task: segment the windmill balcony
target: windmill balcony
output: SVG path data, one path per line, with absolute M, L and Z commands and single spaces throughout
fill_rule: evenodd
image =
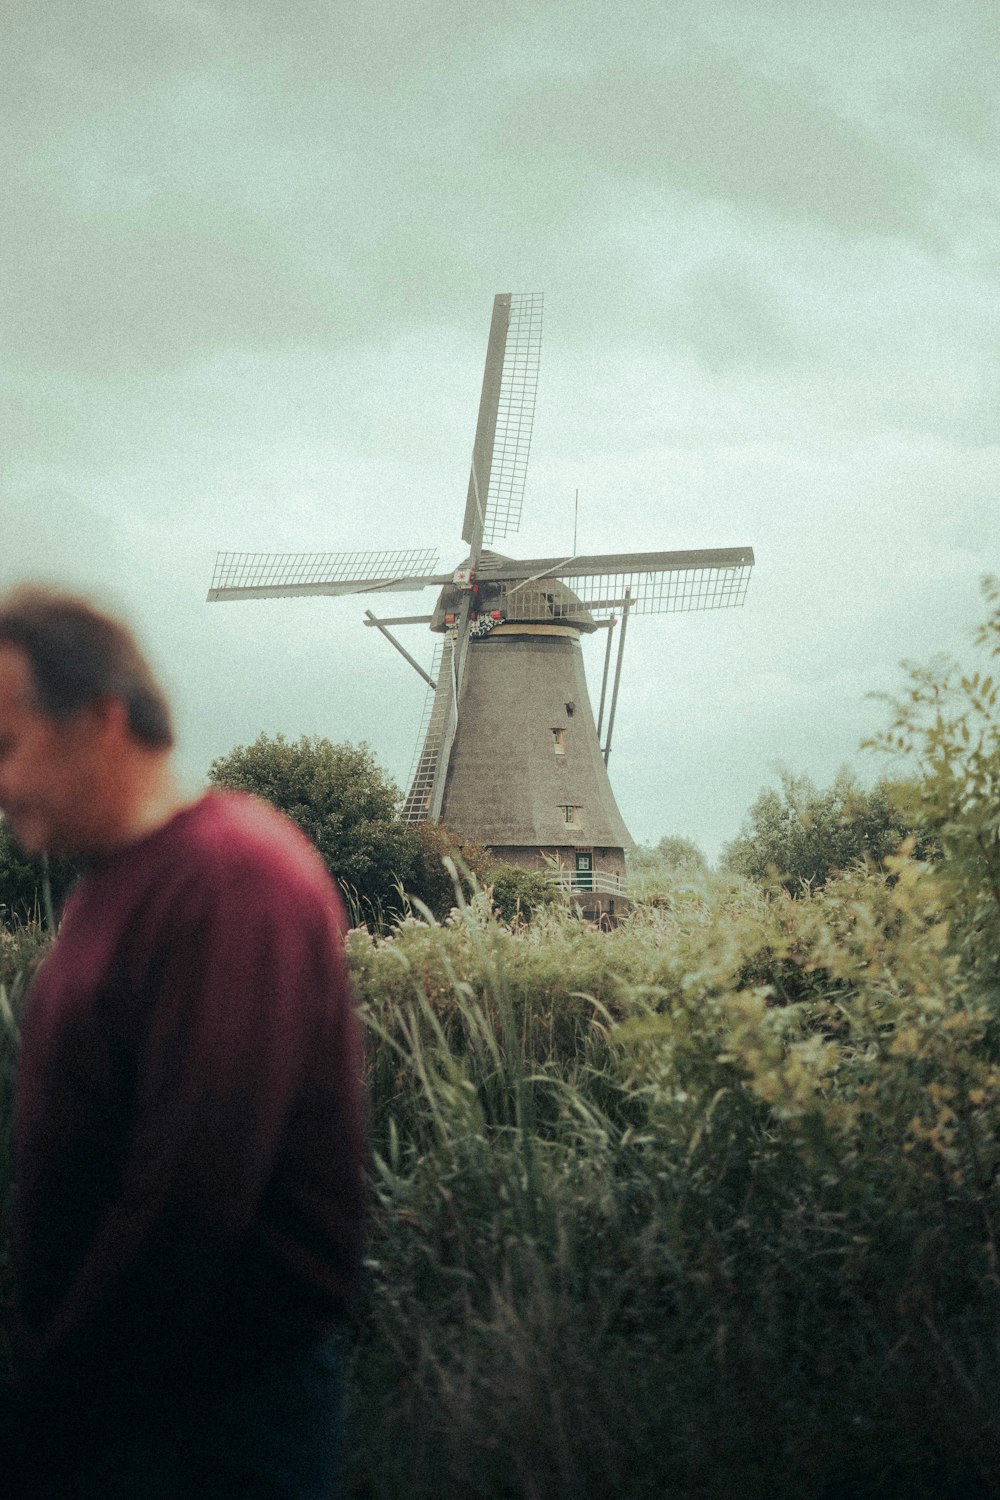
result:
M 619 896 L 627 896 L 627 877 L 615 872 L 600 870 L 578 870 L 560 869 L 545 872 L 547 880 L 563 891 L 570 893 L 589 893 Z

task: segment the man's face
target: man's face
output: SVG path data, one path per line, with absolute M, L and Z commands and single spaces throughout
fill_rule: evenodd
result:
M 91 715 L 84 711 L 62 721 L 49 718 L 36 707 L 29 662 L 24 652 L 14 646 L 0 644 L 0 807 L 17 841 L 29 855 L 47 849 L 54 853 L 81 853 L 87 850 L 89 824 L 93 818 L 97 730 Z

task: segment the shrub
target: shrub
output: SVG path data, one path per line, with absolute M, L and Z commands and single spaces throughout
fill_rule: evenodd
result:
M 398 819 L 399 792 L 365 745 L 335 744 L 323 738 L 303 736 L 293 744 L 280 734 L 272 738 L 262 734 L 252 745 L 239 747 L 211 764 L 208 780 L 214 785 L 248 792 L 270 802 L 292 819 L 312 841 L 353 908 L 356 918 L 378 922 L 385 911 L 399 910 L 398 886 L 408 884 L 418 862 L 417 846 L 409 830 Z
M 493 873 L 491 880 L 492 903 L 497 916 L 505 923 L 529 923 L 539 910 L 553 905 L 559 898 L 558 888 L 543 873 L 508 864 L 500 864 Z
M 870 746 L 917 767 L 918 773 L 903 789 L 905 813 L 926 844 L 941 851 L 939 878 L 946 888 L 950 928 L 963 960 L 976 979 L 994 987 L 1000 980 L 1000 723 L 997 681 L 985 671 L 966 672 L 954 663 L 939 663 L 925 668 L 907 663 L 908 686 L 901 695 L 884 697 L 893 715 L 888 728 L 868 742 Z M 1000 657 L 1000 584 L 989 578 L 982 583 L 988 614 L 975 639 L 989 657 Z
M 661 838 L 655 846 L 638 845 L 627 854 L 630 873 L 662 872 L 708 872 L 708 862 L 703 852 L 692 840 L 683 837 L 667 835 Z
M 653 847 L 639 845 L 627 853 L 629 899 L 640 902 L 668 905 L 675 899 L 683 899 L 712 879 L 706 857 L 694 842 L 683 837 L 665 836 Z
M 483 846 L 463 838 L 442 824 L 424 821 L 411 826 L 410 833 L 415 846 L 416 854 L 413 870 L 406 884 L 406 894 L 415 897 L 427 907 L 437 919 L 443 920 L 456 905 L 455 877 L 443 861 L 450 859 L 456 871 L 463 894 L 470 898 L 476 886 L 488 881 L 495 867 L 495 860 Z
M 43 866 L 41 861 L 25 855 L 18 846 L 8 826 L 0 816 L 0 924 L 11 928 L 23 923 L 31 923 L 44 917 Z M 55 858 L 50 863 L 49 874 L 53 905 L 58 909 L 79 873 L 79 866 L 67 858 Z
M 887 859 L 913 831 L 903 811 L 903 789 L 883 780 L 870 790 L 863 789 L 849 772 L 841 771 L 830 788 L 819 790 L 807 776 L 780 772 L 780 790 L 764 789 L 752 807 L 742 833 L 723 850 L 721 866 L 760 883 L 776 879 L 793 896 L 863 862 L 884 871 Z

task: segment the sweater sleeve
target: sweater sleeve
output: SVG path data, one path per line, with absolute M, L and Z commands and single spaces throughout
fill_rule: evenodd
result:
M 253 1315 L 252 1300 L 267 1284 L 260 1270 L 270 1214 L 280 1220 L 288 1205 L 275 1204 L 275 1180 L 282 1176 L 294 1215 L 296 1199 L 348 1226 L 333 1250 L 350 1260 L 352 1227 L 359 1218 L 360 1120 L 357 1041 L 342 960 L 342 926 L 328 893 L 259 881 L 252 873 L 198 888 L 164 906 L 171 916 L 137 939 L 135 991 L 141 998 L 133 1060 L 132 1103 L 116 1197 L 108 1203 L 68 1292 L 29 1352 L 40 1374 L 49 1366 L 64 1381 L 76 1369 L 110 1368 L 117 1379 L 169 1372 L 234 1333 L 233 1323 Z M 326 1133 L 318 1153 L 300 1162 L 302 1111 Z M 310 1232 L 322 1239 L 326 1225 Z

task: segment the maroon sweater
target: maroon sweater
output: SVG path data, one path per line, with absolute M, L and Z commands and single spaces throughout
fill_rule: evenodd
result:
M 334 1327 L 355 1285 L 359 1264 L 363 1194 L 359 1043 L 342 961 L 343 908 L 316 853 L 288 820 L 246 797 L 211 792 L 150 836 L 91 866 L 71 896 L 56 944 L 35 981 L 23 1028 L 15 1123 L 17 1186 L 15 1241 L 21 1288 L 20 1339 L 29 1384 L 69 1391 L 98 1378 L 120 1389 L 202 1373 L 215 1356 L 304 1342 Z

